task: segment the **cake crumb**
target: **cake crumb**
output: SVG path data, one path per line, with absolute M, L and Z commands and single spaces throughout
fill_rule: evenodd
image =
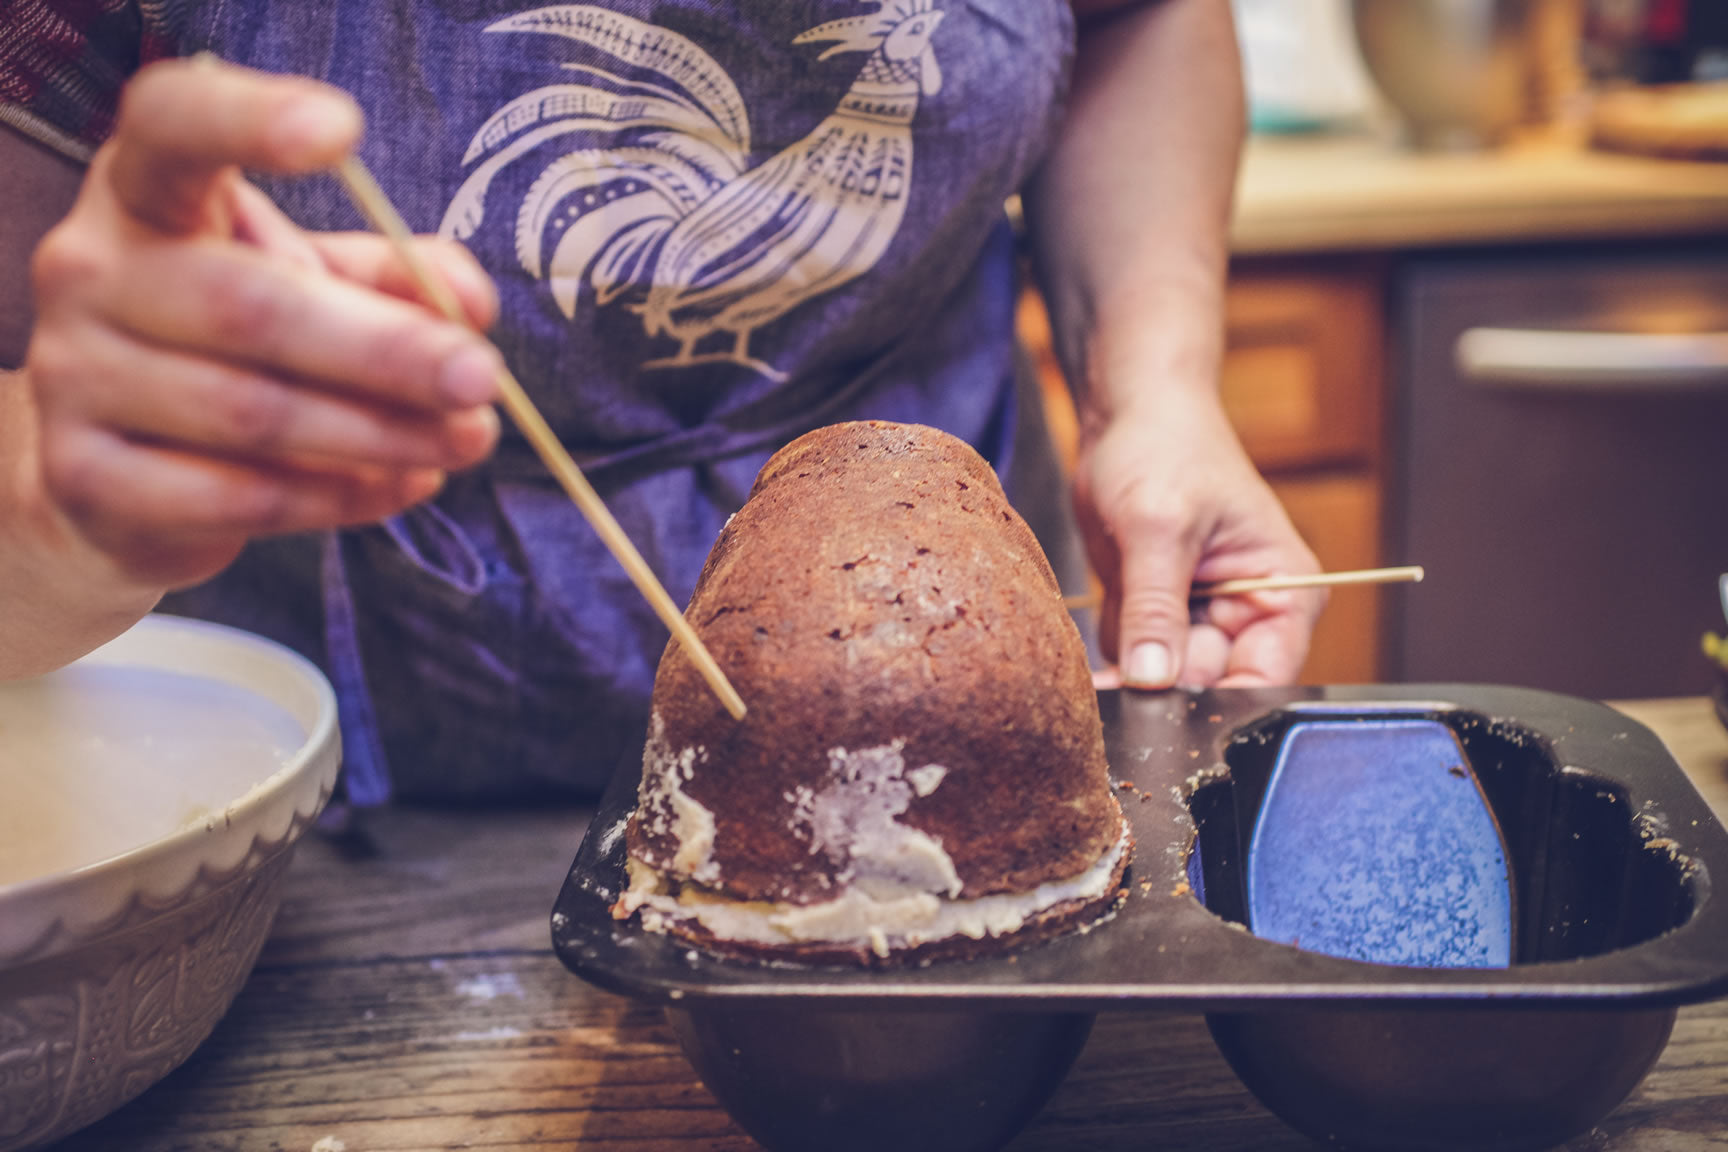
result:
M 931 795 L 939 786 L 948 773 L 948 769 L 943 765 L 931 763 L 918 768 L 905 771 L 904 777 L 911 784 L 916 795 L 922 798 Z
M 879 926 L 871 925 L 868 933 L 871 951 L 878 957 L 885 959 L 890 955 L 889 944 L 886 935 Z
M 325 1136 L 318 1139 L 311 1147 L 310 1152 L 347 1152 L 347 1147 L 344 1141 L 334 1136 Z
M 1172 897 L 1184 897 L 1192 895 L 1192 889 L 1188 881 L 1184 879 L 1178 882 L 1171 892 Z

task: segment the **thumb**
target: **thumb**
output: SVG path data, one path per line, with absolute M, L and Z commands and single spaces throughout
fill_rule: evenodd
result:
M 1199 555 L 1175 542 L 1126 539 L 1121 544 L 1121 611 L 1118 627 L 1121 679 L 1129 687 L 1171 687 L 1182 672 L 1182 655 L 1187 649 L 1189 583 Z
M 183 234 L 208 224 L 228 170 L 237 167 L 277 173 L 301 173 L 331 166 L 355 146 L 362 128 L 360 111 L 345 93 L 307 78 L 265 74 L 201 58 L 155 63 L 141 70 L 125 90 L 111 146 L 110 184 L 119 200 L 134 217 L 162 231 Z
M 1190 580 L 1198 554 L 1172 540 L 1122 539 L 1121 602 L 1119 621 L 1119 661 L 1123 682 L 1130 687 L 1164 690 L 1177 682 L 1188 640 Z

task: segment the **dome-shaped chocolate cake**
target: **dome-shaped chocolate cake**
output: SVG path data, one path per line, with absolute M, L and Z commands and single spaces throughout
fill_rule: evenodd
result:
M 686 614 L 749 706 L 741 723 L 727 715 L 680 646 L 670 645 L 658 670 L 638 806 L 627 827 L 630 884 L 614 912 L 712 948 L 773 959 L 866 962 L 993 951 L 1087 923 L 1109 907 L 1121 888 L 1129 847 L 1123 816 L 1109 786 L 1098 709 L 1083 646 L 1042 550 L 984 460 L 963 441 L 927 427 L 870 422 L 833 425 L 807 434 L 773 456 L 710 553 Z

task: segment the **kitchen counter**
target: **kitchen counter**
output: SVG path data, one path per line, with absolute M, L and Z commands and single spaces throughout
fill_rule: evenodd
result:
M 363 830 L 339 840 L 315 835 L 303 843 L 288 877 L 285 902 L 261 961 L 230 1013 L 188 1063 L 119 1113 L 58 1145 L 59 1152 L 164 1152 L 186 1148 L 310 1152 L 579 1146 L 593 1152 L 670 1148 L 746 1152 L 754 1147 L 694 1078 L 660 1012 L 598 990 L 568 974 L 549 949 L 548 913 L 588 819 L 587 810 L 400 810 L 375 814 Z M 1242 1087 L 1213 1047 L 1202 1018 L 1122 1012 L 1102 1014 L 1085 1053 L 1047 1108 L 1010 1147 L 1017 1152 L 1139 1147 L 1216 1152 L 1309 1152 L 1314 1146 L 1269 1115 Z M 1710 1146 L 1728 1127 L 1728 1001 L 1682 1009 L 1663 1059 L 1637 1092 L 1597 1130 L 1567 1145 L 1575 1152 L 1637 1152 Z M 1632 703 L 1624 709 L 1661 735 L 1719 813 L 1728 812 L 1728 739 L 1703 698 Z
M 1239 181 L 1232 244 L 1237 255 L 1378 250 L 1526 241 L 1611 239 L 1728 233 L 1728 163 L 1690 163 L 1594 151 L 1552 138 L 1535 138 L 1494 151 L 1419 154 L 1368 135 L 1254 136 L 1247 147 Z

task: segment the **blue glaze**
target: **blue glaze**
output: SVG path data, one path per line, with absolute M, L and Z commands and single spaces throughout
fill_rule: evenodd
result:
M 1248 860 L 1249 927 L 1256 935 L 1316 952 L 1380 963 L 1439 968 L 1509 967 L 1512 953 L 1512 889 L 1503 839 L 1460 744 L 1449 728 L 1433 720 L 1299 722 L 1286 733 L 1253 833 Z

